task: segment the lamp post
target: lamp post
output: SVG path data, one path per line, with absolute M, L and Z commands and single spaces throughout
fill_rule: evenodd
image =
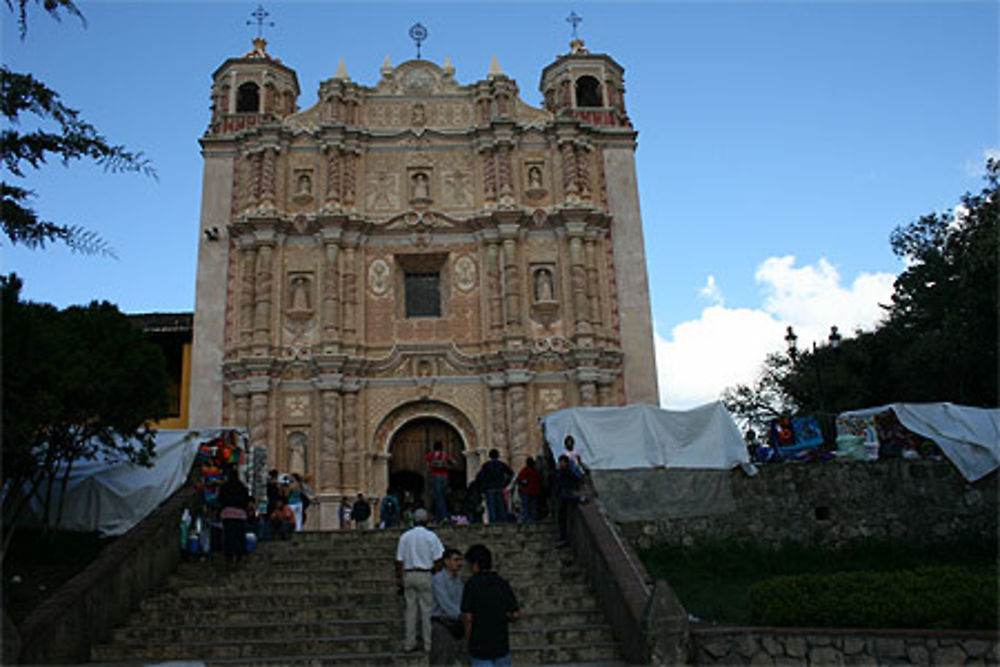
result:
M 819 418 L 825 422 L 826 418 L 825 387 L 822 365 L 818 353 L 821 348 L 814 342 L 812 348 L 811 362 L 816 378 L 818 397 Z M 785 340 L 787 344 L 789 356 L 794 364 L 798 359 L 797 341 L 798 337 L 791 326 L 787 326 Z M 827 346 L 835 350 L 839 349 L 842 338 L 837 326 L 831 326 L 827 341 Z M 826 440 L 825 428 L 824 433 L 824 440 Z

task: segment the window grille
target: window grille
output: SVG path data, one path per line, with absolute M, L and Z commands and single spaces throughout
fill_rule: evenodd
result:
M 441 317 L 440 273 L 405 273 L 405 303 L 406 317 Z

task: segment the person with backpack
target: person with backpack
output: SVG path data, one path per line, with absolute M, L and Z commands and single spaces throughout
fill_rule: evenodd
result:
M 391 488 L 381 502 L 379 510 L 382 527 L 386 529 L 395 528 L 399 525 L 400 515 L 400 508 L 398 500 Z

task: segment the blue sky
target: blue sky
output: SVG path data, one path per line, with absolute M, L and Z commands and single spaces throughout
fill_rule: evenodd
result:
M 928 212 L 953 207 L 962 191 L 979 188 L 985 155 L 998 152 L 998 6 L 997 2 L 903 3 L 734 2 L 482 3 L 270 2 L 269 51 L 299 73 L 301 108 L 313 105 L 319 83 L 332 75 L 342 57 L 353 80 L 373 86 L 386 54 L 396 65 L 416 55 L 406 30 L 419 19 L 431 31 L 422 56 L 439 63 L 450 56 L 461 84 L 484 78 L 493 54 L 530 104 L 539 105 L 538 78 L 543 67 L 568 48 L 570 10 L 583 16 L 580 33 L 592 51 L 609 53 L 626 68 L 626 104 L 639 135 L 638 166 L 663 403 L 681 408 L 712 399 L 726 385 L 750 379 L 766 351 L 781 348 L 784 325 L 794 324 L 805 341 L 822 337 L 833 323 L 846 332 L 873 325 L 902 265 L 892 254 L 887 240 L 892 229 Z M 159 171 L 159 181 L 132 175 L 106 175 L 86 164 L 52 165 L 24 181 L 38 192 L 38 209 L 55 220 L 70 220 L 100 233 L 116 250 L 120 259 L 76 256 L 57 246 L 42 252 L 3 245 L 3 272 L 15 271 L 25 279 L 26 298 L 63 305 L 107 298 L 127 312 L 193 310 L 202 163 L 197 142 L 209 122 L 210 75 L 226 58 L 247 52 L 254 29 L 246 25 L 254 2 L 80 2 L 87 26 L 69 16 L 56 23 L 32 5 L 27 40 L 19 41 L 12 15 L 3 14 L 3 62 L 15 70 L 29 71 L 54 88 L 110 139 L 146 153 Z

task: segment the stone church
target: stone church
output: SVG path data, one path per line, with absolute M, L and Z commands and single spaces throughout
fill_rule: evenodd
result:
M 319 84 L 317 103 L 302 110 L 296 73 L 255 39 L 252 52 L 226 60 L 213 74 L 211 121 L 201 143 L 204 158 L 190 411 L 190 426 L 246 425 L 252 445 L 267 447 L 268 466 L 307 474 L 320 498 L 320 524 L 333 528 L 341 496 L 382 496 L 390 485 L 420 494 L 425 474 L 424 455 L 437 440 L 461 463 L 452 480 L 457 493 L 495 447 L 515 469 L 543 447 L 537 417 L 565 407 L 658 403 L 646 266 L 634 160 L 636 134 L 626 113 L 623 69 L 611 56 L 589 52 L 580 39 L 541 71 L 542 109 L 521 101 L 518 86 L 494 60 L 485 79 L 462 85 L 449 58 L 441 66 L 419 58 L 394 66 L 386 58 L 374 87 L 353 82 L 342 63 L 333 77 Z

